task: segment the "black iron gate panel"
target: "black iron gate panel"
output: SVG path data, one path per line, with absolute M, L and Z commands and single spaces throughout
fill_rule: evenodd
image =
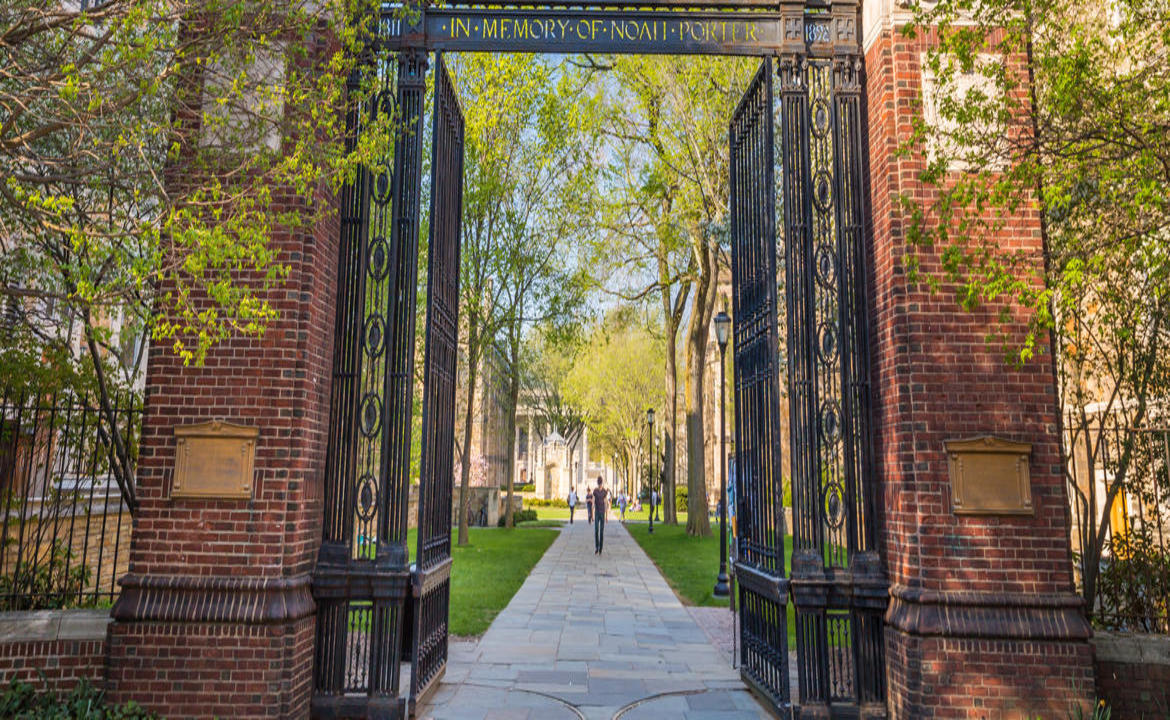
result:
M 446 666 L 451 552 L 452 487 L 454 472 L 455 389 L 458 346 L 458 319 L 463 168 L 463 119 L 456 93 L 441 55 L 437 55 L 434 98 L 428 291 L 417 547 L 412 576 L 413 606 L 413 645 L 410 694 L 411 710 L 424 694 L 436 685 Z
M 864 129 L 861 105 L 861 59 L 855 30 L 856 7 L 849 5 L 826 12 L 790 11 L 794 42 L 786 43 L 780 58 L 782 148 L 791 441 L 794 516 L 791 580 L 802 716 L 885 716 L 885 697 L 882 618 L 887 602 L 887 583 L 877 556 L 869 399 L 868 311 L 866 302 Z
M 366 82 L 377 88 L 360 107 L 355 101 L 347 110 L 348 146 L 381 119 L 389 118 L 394 128 L 393 149 L 382 162 L 362 169 L 342 194 L 337 308 L 329 435 L 326 461 L 324 534 L 312 585 L 318 611 L 312 712 L 317 717 L 403 717 L 407 706 L 399 691 L 404 611 L 410 580 L 406 539 L 414 353 L 422 125 L 426 55 L 420 50 L 374 53 L 349 82 L 351 99 Z
M 765 59 L 734 114 L 729 128 L 731 248 L 734 324 L 735 424 L 736 442 L 738 551 L 735 567 L 741 616 L 741 674 L 769 699 L 779 712 L 786 713 L 790 702 L 786 610 L 788 594 L 783 548 L 785 533 L 782 505 L 782 476 L 776 274 L 776 241 L 772 80 L 770 59 Z

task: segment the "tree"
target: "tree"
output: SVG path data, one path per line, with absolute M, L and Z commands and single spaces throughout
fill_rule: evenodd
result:
M 535 429 L 541 441 L 547 436 L 543 430 L 556 431 L 564 440 L 571 453 L 580 445 L 586 425 L 583 411 L 568 398 L 563 389 L 566 378 L 571 370 L 575 353 L 578 349 L 575 342 L 564 342 L 562 346 L 546 341 L 542 335 L 531 344 L 530 356 L 525 365 L 526 371 L 522 380 L 523 391 L 528 403 L 537 416 L 538 422 Z
M 503 238 L 510 215 L 512 194 L 524 171 L 520 151 L 529 123 L 528 98 L 545 90 L 545 75 L 533 71 L 534 56 L 470 55 L 457 57 L 453 67 L 464 111 L 465 127 L 465 150 L 463 211 L 463 237 L 461 253 L 460 313 L 463 319 L 467 369 L 466 400 L 463 427 L 463 448 L 460 460 L 460 500 L 458 545 L 467 545 L 472 429 L 480 364 L 500 327 L 501 316 L 498 312 L 506 264 L 509 260 Z
M 551 228 L 548 233 L 537 231 L 514 246 L 512 259 L 504 276 L 504 297 L 502 331 L 496 339 L 496 357 L 507 379 L 507 420 L 505 436 L 510 439 L 516 436 L 515 420 L 519 402 L 521 380 L 527 370 L 525 344 L 531 337 L 529 329 L 542 325 L 545 332 L 554 331 L 561 324 L 571 326 L 583 301 L 587 282 L 582 272 L 568 272 L 560 264 L 563 259 L 559 254 L 566 248 L 565 240 L 572 236 L 563 228 Z M 515 453 L 510 451 L 507 459 L 506 527 L 512 527 L 515 466 Z
M 487 354 L 507 378 L 508 426 L 506 437 L 515 436 L 515 415 L 524 369 L 524 340 L 536 324 L 560 333 L 580 302 L 584 287 L 568 242 L 581 234 L 595 165 L 589 153 L 589 97 L 580 92 L 579 83 L 558 64 L 530 55 L 462 55 L 453 67 L 466 112 L 463 276 L 461 306 L 465 319 L 469 383 L 464 427 L 465 445 L 470 438 L 478 369 Z M 506 523 L 510 527 L 514 454 L 508 453 Z M 471 457 L 465 446 L 461 464 L 462 504 L 466 502 Z M 460 543 L 466 540 L 466 506 L 460 512 Z
M 128 384 L 141 368 L 141 345 L 124 346 L 125 336 L 150 335 L 189 362 L 200 362 L 210 345 L 232 333 L 259 334 L 276 314 L 265 296 L 286 274 L 270 241 L 273 232 L 309 226 L 329 210 L 328 199 L 361 162 L 373 163 L 389 145 L 390 117 L 383 117 L 356 148 L 344 145 L 343 92 L 361 48 L 368 6 L 357 3 L 224 4 L 210 0 L 114 0 L 77 12 L 67 3 L 13 0 L 0 9 L 0 293 L 4 295 L 6 344 L 0 353 L 6 379 L 93 386 L 108 427 L 115 427 L 110 399 L 116 386 Z M 117 433 L 108 433 L 114 473 L 130 506 L 134 505 L 129 453 Z M 364 75 L 349 97 L 359 108 L 373 85 Z M 323 46 L 312 39 L 323 35 L 334 41 Z
M 903 152 L 925 153 L 928 163 L 921 178 L 936 191 L 926 199 L 903 198 L 911 247 L 907 264 L 916 277 L 936 288 L 951 287 L 963 308 L 1014 305 L 1016 316 L 1004 310 L 997 338 L 1013 363 L 1034 362 L 1051 337 L 1051 361 L 1070 445 L 1087 450 L 1088 477 L 1108 477 L 1104 502 L 1093 503 L 1094 488 L 1079 485 L 1070 468 L 1065 469 L 1069 492 L 1085 511 L 1082 528 L 1082 590 L 1091 613 L 1097 594 L 1097 578 L 1109 540 L 1113 503 L 1132 482 L 1140 431 L 1170 413 L 1170 194 L 1170 7 L 1165 0 L 1126 0 L 1072 4 L 1048 0 L 995 0 L 974 4 L 959 0 L 944 0 L 917 8 L 909 33 L 936 26 L 938 42 L 928 45 L 923 68 L 932 81 L 932 97 Z M 1014 215 L 1032 207 L 1039 211 L 1044 253 L 1042 269 L 1029 255 L 998 244 L 999 234 Z M 1120 447 L 1111 447 L 1112 433 L 1101 432 L 1102 424 L 1122 427 Z M 938 255 L 938 268 L 925 266 L 920 259 L 927 250 Z
M 673 340 L 671 323 L 682 319 L 681 305 L 686 305 L 685 406 L 687 444 L 688 534 L 710 535 L 705 475 L 704 410 L 705 367 L 709 332 L 717 296 L 720 268 L 727 267 L 726 244 L 729 179 L 727 123 L 755 67 L 747 60 L 621 57 L 609 64 L 620 90 L 615 94 L 610 133 L 619 140 L 634 144 L 633 158 L 644 159 L 648 172 L 635 175 L 650 180 L 643 195 L 658 196 L 661 207 L 651 212 L 664 252 L 655 252 L 654 275 L 666 318 L 668 342 Z M 685 240 L 688 257 L 685 273 L 687 291 L 671 290 L 673 276 L 680 271 L 669 262 L 672 233 Z M 674 387 L 674 356 L 668 352 L 664 361 L 667 389 Z M 668 426 L 673 432 L 675 405 L 668 400 Z M 674 453 L 674 443 L 668 444 L 668 453 Z
M 606 455 L 614 456 L 619 469 L 631 484 L 639 465 L 638 458 L 647 438 L 645 415 L 647 407 L 661 408 L 664 400 L 662 385 L 654 380 L 662 366 L 663 342 L 656 328 L 649 328 L 632 307 L 620 307 L 613 310 L 594 328 L 564 381 L 564 392 L 569 402 L 582 409 L 595 445 Z
M 644 152 L 643 139 L 655 136 L 662 105 L 653 103 L 646 107 L 646 133 L 641 135 L 632 128 L 635 121 L 622 105 L 611 109 L 612 114 L 605 125 L 612 149 L 612 159 L 606 170 L 603 229 L 594 248 L 591 266 L 600 269 L 600 274 L 615 279 L 601 287 L 628 302 L 642 302 L 657 295 L 663 318 L 665 416 L 663 420 L 663 486 L 665 497 L 674 498 L 677 462 L 675 437 L 678 426 L 678 333 L 686 310 L 695 268 L 694 254 L 672 211 L 678 186 L 670 182 L 671 174 L 657 154 Z M 677 509 L 671 501 L 664 506 L 664 523 L 677 525 Z

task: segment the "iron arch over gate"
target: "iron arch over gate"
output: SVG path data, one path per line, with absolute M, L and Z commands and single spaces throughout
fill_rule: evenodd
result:
M 437 53 L 431 168 L 431 246 L 426 327 L 423 441 L 416 563 L 409 565 L 406 543 L 417 263 L 424 143 L 423 103 L 429 50 L 744 55 L 765 58 L 730 123 L 732 260 L 739 533 L 737 571 L 742 675 L 782 716 L 879 717 L 886 715 L 882 617 L 889 595 L 877 552 L 870 419 L 865 242 L 865 133 L 857 0 L 776 3 L 759 0 L 691 0 L 641 3 L 634 10 L 619 0 L 597 0 L 584 9 L 554 0 L 537 7 L 475 1 L 420 9 L 408 24 L 387 8 L 366 70 L 383 86 L 371 108 L 350 108 L 348 123 L 354 135 L 377 113 L 395 113 L 398 134 L 386 162 L 361 172 L 342 196 L 337 329 L 333 370 L 323 539 L 312 587 L 318 611 L 313 716 L 403 718 L 441 677 L 446 660 L 463 138 L 458 99 L 441 58 Z M 792 563 L 786 568 L 782 479 L 777 243 L 782 241 L 793 493 Z M 789 688 L 788 605 L 794 609 L 799 688 Z M 400 692 L 400 667 L 411 662 L 409 693 Z

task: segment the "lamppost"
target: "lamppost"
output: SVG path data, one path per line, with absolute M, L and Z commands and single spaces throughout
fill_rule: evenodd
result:
M 720 564 L 716 582 L 713 591 L 715 597 L 729 597 L 729 579 L 727 573 L 727 500 L 726 484 L 727 466 L 725 448 L 725 403 L 726 373 L 725 354 L 731 321 L 724 308 L 714 319 L 716 336 L 720 351 L 721 367 L 720 406 L 720 421 L 719 434 L 720 448 L 719 457 L 724 465 L 720 474 L 721 483 L 720 494 Z
M 650 479 L 650 485 L 651 493 L 654 491 L 654 462 L 655 458 L 654 445 L 654 434 L 653 430 L 654 418 L 654 408 L 648 408 L 646 414 L 648 428 L 650 452 L 649 453 Z M 651 509 L 649 519 L 649 533 L 653 534 L 653 503 L 651 503 Z M 651 494 L 651 500 L 652 500 L 654 494 Z

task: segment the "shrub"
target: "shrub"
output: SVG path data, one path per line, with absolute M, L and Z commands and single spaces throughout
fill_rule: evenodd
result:
M 684 484 L 680 484 L 675 487 L 675 503 L 676 511 L 681 512 L 688 512 L 688 487 Z
M 530 509 L 524 509 L 513 512 L 513 524 L 537 520 L 538 516 L 536 510 Z M 498 527 L 505 527 L 506 523 L 506 515 L 502 515 L 499 519 L 498 523 Z
M 535 483 L 528 483 L 526 484 L 513 484 L 513 492 L 535 492 Z M 506 493 L 507 491 L 507 485 L 505 484 L 500 487 L 501 492 Z
M 8 611 L 14 610 L 58 609 L 74 606 L 92 575 L 87 565 L 74 564 L 75 554 L 63 541 L 55 540 L 46 557 L 18 562 L 8 575 L 0 578 L 0 595 L 9 599 L 0 601 L 0 610 Z
M 549 507 L 568 508 L 567 500 L 563 498 L 541 499 L 543 498 L 523 498 L 523 505 L 526 507 Z
M 1147 526 L 1133 528 L 1124 533 L 1113 533 L 1111 540 L 1112 557 L 1103 563 L 1098 582 L 1099 611 L 1095 619 L 1099 625 L 1132 632 L 1161 633 L 1170 632 L 1170 552 L 1161 548 Z
M 38 693 L 31 685 L 18 681 L 12 683 L 0 696 L 0 717 L 25 719 L 44 718 L 55 720 L 122 720 L 156 718 L 154 714 L 148 712 L 133 702 L 118 706 L 105 705 L 103 693 L 83 679 L 70 693 L 60 696 L 55 693 Z

